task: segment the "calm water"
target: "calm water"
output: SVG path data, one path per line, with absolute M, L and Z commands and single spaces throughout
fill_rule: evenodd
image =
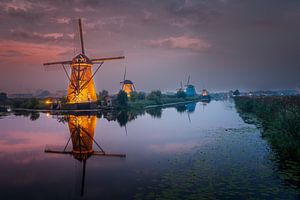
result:
M 0 118 L 0 189 L 1 199 L 142 199 L 262 199 L 299 199 L 299 188 L 282 178 L 276 157 L 266 141 L 261 138 L 259 130 L 254 125 L 245 124 L 236 111 L 232 102 L 213 101 L 205 106 L 201 103 L 172 108 L 151 110 L 138 115 L 131 113 L 117 113 L 117 116 L 108 112 L 103 115 L 59 116 L 42 113 L 17 116 L 13 114 Z M 126 154 L 126 158 L 92 155 L 88 158 L 79 153 L 80 151 L 91 154 L 95 152 L 102 153 Z M 57 153 L 45 153 L 46 149 Z

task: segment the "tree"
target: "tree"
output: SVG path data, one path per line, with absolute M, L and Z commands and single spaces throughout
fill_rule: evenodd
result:
M 159 104 L 163 103 L 161 101 L 162 95 L 161 91 L 157 90 L 156 91 L 152 91 L 147 97 L 148 100 L 155 101 L 155 103 Z
M 1 92 L 0 95 L 0 102 L 5 102 L 7 99 L 7 94 L 3 92 Z
M 109 92 L 107 90 L 103 90 L 99 92 L 98 95 L 98 100 L 101 100 L 99 101 L 104 100 L 104 97 L 109 95 Z
M 233 93 L 234 96 L 239 96 L 240 94 L 239 90 L 235 90 Z
M 32 109 L 37 109 L 39 104 L 39 103 L 38 99 L 34 98 L 31 98 L 29 102 L 29 108 Z
M 187 95 L 186 94 L 183 90 L 178 90 L 176 94 L 176 97 L 179 98 L 186 98 Z
M 144 100 L 146 98 L 146 94 L 143 92 L 138 92 L 138 94 L 137 99 L 140 100 Z
M 138 93 L 134 91 L 132 92 L 131 92 L 129 100 L 133 102 L 137 100 L 138 98 Z
M 128 98 L 126 92 L 125 92 L 121 90 L 120 90 L 117 96 L 117 101 L 119 106 L 127 106 Z

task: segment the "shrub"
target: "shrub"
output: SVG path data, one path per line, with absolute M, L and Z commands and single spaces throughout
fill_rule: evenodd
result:
M 128 99 L 127 95 L 124 91 L 120 90 L 117 96 L 117 102 L 119 106 L 123 107 L 127 106 Z

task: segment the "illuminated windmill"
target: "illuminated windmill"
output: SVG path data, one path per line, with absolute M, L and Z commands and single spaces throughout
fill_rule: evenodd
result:
M 124 56 L 108 57 L 93 59 L 88 58 L 85 54 L 82 29 L 81 20 L 82 19 L 78 19 L 80 37 L 81 47 L 81 53 L 79 54 L 70 61 L 64 61 L 56 62 L 44 63 L 44 66 L 54 65 L 61 64 L 69 80 L 69 85 L 67 95 L 67 102 L 71 104 L 78 103 L 94 102 L 97 101 L 97 97 L 93 79 L 94 76 L 103 64 L 106 61 L 111 60 L 124 59 Z M 70 76 L 66 69 L 65 65 L 69 65 L 71 69 Z M 92 72 L 92 67 L 94 64 L 98 64 L 98 66 L 94 72 Z
M 122 158 L 126 157 L 126 154 L 112 153 L 108 153 L 104 151 L 101 147 L 94 139 L 94 133 L 96 126 L 96 116 L 91 116 L 87 115 L 81 116 L 70 115 L 65 118 L 68 122 L 69 129 L 70 133 L 70 136 L 64 148 L 56 150 L 47 148 L 45 149 L 45 153 L 60 154 L 69 154 L 81 163 L 83 164 L 82 169 L 81 192 L 81 196 L 83 196 L 84 192 L 85 179 L 86 165 L 87 160 L 92 156 L 118 157 Z M 95 143 L 99 150 L 97 151 L 93 149 L 93 144 Z M 68 148 L 70 141 L 72 142 L 72 149 Z
M 183 85 L 181 80 L 180 84 L 180 88 L 177 89 L 178 92 L 183 92 L 184 90 Z
M 194 85 L 191 85 L 190 82 L 190 76 L 189 74 L 188 79 L 186 86 L 186 93 L 188 97 L 191 97 L 196 96 L 196 91 Z
M 134 90 L 135 92 L 135 87 L 132 81 L 131 80 L 127 80 L 126 77 L 126 66 L 125 69 L 125 73 L 124 71 L 123 81 L 119 83 L 122 85 L 121 88 L 127 95 L 129 98 L 131 94 Z

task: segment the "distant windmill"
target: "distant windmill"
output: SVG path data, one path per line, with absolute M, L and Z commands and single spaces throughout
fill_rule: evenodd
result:
M 134 90 L 135 92 L 135 87 L 132 81 L 127 79 L 126 78 L 126 66 L 125 69 L 125 73 L 124 71 L 123 81 L 120 82 L 121 86 L 121 90 L 122 90 L 126 93 L 129 98 L 131 94 Z
M 188 79 L 186 86 L 186 92 L 187 96 L 191 97 L 196 96 L 196 91 L 194 85 L 190 84 L 190 76 L 189 74 Z
M 178 92 L 181 91 L 179 92 L 184 91 L 182 81 L 180 83 L 180 88 L 177 89 Z
M 82 27 L 81 23 L 81 19 L 78 19 L 81 47 L 81 53 L 79 54 L 70 61 L 64 61 L 56 62 L 44 63 L 44 66 L 54 65 L 61 64 L 69 80 L 69 85 L 67 95 L 67 102 L 71 104 L 78 103 L 94 102 L 97 101 L 97 97 L 95 88 L 93 78 L 105 61 L 111 60 L 124 59 L 124 56 L 106 57 L 94 59 L 90 59 L 85 55 L 85 51 L 84 47 Z M 65 65 L 69 65 L 71 69 L 70 76 L 66 69 Z M 98 64 L 98 66 L 92 74 L 92 67 L 94 64 Z

